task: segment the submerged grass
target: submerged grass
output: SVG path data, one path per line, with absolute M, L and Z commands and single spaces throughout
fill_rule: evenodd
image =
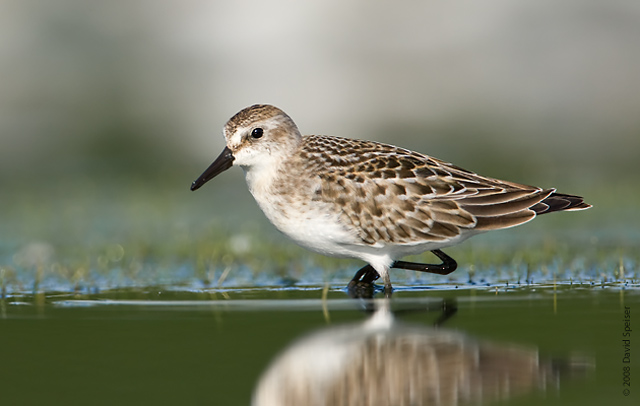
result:
M 127 287 L 167 286 L 188 289 L 224 289 L 241 287 L 345 285 L 362 263 L 354 260 L 336 259 L 310 253 L 278 234 L 262 215 L 246 190 L 236 186 L 222 198 L 213 194 L 190 195 L 186 188 L 158 188 L 146 184 L 98 185 L 85 180 L 62 188 L 53 187 L 31 194 L 27 193 L 4 202 L 0 217 L 4 232 L 0 236 L 0 294 L 4 297 L 17 294 L 44 292 L 94 292 Z M 584 213 L 552 214 L 519 228 L 476 237 L 445 251 L 458 261 L 459 269 L 447 277 L 393 269 L 392 280 L 396 286 L 498 284 L 517 284 L 545 282 L 633 283 L 639 279 L 640 254 L 637 249 L 640 239 L 635 210 L 613 207 L 611 201 L 604 199 L 600 205 Z M 408 259 L 432 264 L 437 259 L 428 252 Z
M 179 243 L 166 242 L 152 246 L 145 242 L 134 241 L 91 246 L 82 251 L 40 242 L 30 243 L 20 248 L 12 257 L 11 263 L 0 265 L 0 288 L 2 296 L 18 293 L 49 291 L 92 292 L 117 288 L 155 286 L 170 286 L 192 289 L 228 288 L 232 287 L 346 284 L 362 263 L 352 260 L 330 258 L 310 253 L 289 243 L 256 233 L 236 235 L 228 239 L 203 237 Z M 625 283 L 640 279 L 638 272 L 640 261 L 638 252 L 630 247 L 607 248 L 595 243 L 586 247 L 547 242 L 522 248 L 517 242 L 498 239 L 491 241 L 468 242 L 447 252 L 459 262 L 459 269 L 447 277 L 400 270 L 392 270 L 392 280 L 397 284 L 410 286 L 446 283 L 451 285 L 470 284 L 524 284 L 556 282 Z M 407 259 L 427 263 L 436 261 L 431 253 L 427 253 Z

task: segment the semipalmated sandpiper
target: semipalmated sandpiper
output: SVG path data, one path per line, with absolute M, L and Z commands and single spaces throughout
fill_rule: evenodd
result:
M 485 177 L 432 157 L 395 146 L 369 141 L 326 136 L 302 136 L 293 120 L 280 109 L 269 105 L 254 105 L 240 111 L 227 122 L 223 130 L 227 145 L 220 155 L 190 187 L 193 191 L 232 166 L 240 166 L 244 171 L 249 190 L 266 216 L 279 230 L 302 246 L 324 255 L 361 259 L 369 264 L 357 272 L 352 281 L 370 283 L 381 276 L 387 291 L 391 292 L 390 267 L 447 275 L 457 268 L 456 262 L 440 250 L 482 232 L 511 227 L 530 221 L 539 214 L 560 211 L 589 209 L 582 197 L 558 193 L 552 188 L 546 189 Z M 424 264 L 401 261 L 402 257 L 427 251 L 431 251 L 442 260 L 442 265 Z

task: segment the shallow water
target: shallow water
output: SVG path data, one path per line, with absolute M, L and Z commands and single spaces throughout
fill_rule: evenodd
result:
M 374 349 L 369 327 L 373 310 L 386 301 L 379 292 L 373 302 L 353 299 L 342 289 L 362 263 L 313 255 L 256 224 L 257 207 L 239 210 L 246 198 L 221 199 L 232 207 L 225 210 L 216 203 L 216 213 L 229 213 L 229 219 L 221 215 L 206 217 L 213 212 L 206 198 L 190 200 L 149 192 L 130 191 L 122 201 L 107 198 L 115 189 L 95 188 L 96 193 L 83 193 L 44 201 L 39 195 L 14 204 L 0 212 L 0 341 L 0 405 L 61 404 L 187 404 L 248 405 L 261 382 L 273 382 L 274 371 L 280 371 L 279 354 L 303 354 L 293 373 L 296 378 L 311 377 L 292 384 L 284 371 L 279 383 L 309 395 L 302 404 L 337 398 L 378 399 L 383 404 L 403 404 L 384 400 L 410 391 L 419 399 L 439 393 L 441 405 L 454 394 L 472 404 L 629 404 L 638 403 L 636 335 L 631 338 L 631 393 L 623 395 L 623 358 L 624 308 L 629 306 L 633 327 L 640 307 L 640 256 L 636 209 L 591 210 L 576 216 L 543 219 L 524 228 L 483 236 L 446 251 L 459 262 L 459 269 L 447 277 L 394 270 L 392 280 L 396 289 L 389 305 L 396 319 L 387 327 L 379 323 Z M 305 370 L 325 372 L 333 381 L 302 374 Z M 428 253 L 410 260 L 429 263 L 434 257 Z M 458 309 L 455 313 L 442 312 L 443 302 Z M 331 373 L 318 364 L 333 359 Z M 512 357 L 496 358 L 496 347 Z M 605 213 L 616 213 L 618 221 L 610 221 Z M 524 379 L 517 371 L 531 371 Z
M 248 405 L 257 384 L 277 355 L 290 350 L 300 337 L 336 336 L 333 331 L 362 331 L 372 308 L 386 301 L 379 295 L 372 301 L 348 298 L 341 285 L 277 288 L 177 290 L 143 289 L 121 289 L 94 294 L 47 293 L 9 296 L 0 302 L 0 346 L 3 363 L 0 374 L 3 404 L 197 404 Z M 518 391 L 514 384 L 493 397 L 486 388 L 483 396 L 470 398 L 473 404 L 502 398 L 502 404 L 607 404 L 638 404 L 640 388 L 635 377 L 640 365 L 633 351 L 630 365 L 623 362 L 624 309 L 630 309 L 633 326 L 640 307 L 639 284 L 634 282 L 623 284 L 582 284 L 469 287 L 452 288 L 444 285 L 431 289 L 415 286 L 398 287 L 389 304 L 399 326 L 386 331 L 410 330 L 422 339 L 448 333 L 453 341 L 476 343 L 480 348 L 521 349 L 528 358 L 534 357 L 541 372 L 546 364 L 554 366 Z M 630 395 L 623 395 L 623 366 L 632 367 Z M 436 328 L 433 324 L 443 319 L 443 303 L 458 310 Z M 340 389 L 353 393 L 364 388 L 363 384 L 349 387 L 347 379 Z M 357 348 L 361 333 L 352 334 L 349 342 Z M 508 366 L 505 359 L 491 365 Z M 320 348 L 335 348 L 331 341 Z M 324 394 L 334 389 L 323 387 Z M 301 363 L 313 363 L 303 357 Z M 387 366 L 393 361 L 382 359 Z M 632 337 L 632 351 L 636 340 Z

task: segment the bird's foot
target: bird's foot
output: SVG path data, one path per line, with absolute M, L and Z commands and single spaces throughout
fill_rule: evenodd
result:
M 368 299 L 372 298 L 376 292 L 376 287 L 373 282 L 379 278 L 379 275 L 371 265 L 367 265 L 357 271 L 347 287 L 349 295 L 354 298 L 363 298 Z

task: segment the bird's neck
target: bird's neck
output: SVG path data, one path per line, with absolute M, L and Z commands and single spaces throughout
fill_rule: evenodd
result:
M 258 164 L 247 167 L 243 167 L 247 184 L 250 191 L 256 200 L 260 200 L 260 197 L 269 194 L 280 174 L 280 169 L 283 163 L 282 159 L 270 159 L 262 161 Z

